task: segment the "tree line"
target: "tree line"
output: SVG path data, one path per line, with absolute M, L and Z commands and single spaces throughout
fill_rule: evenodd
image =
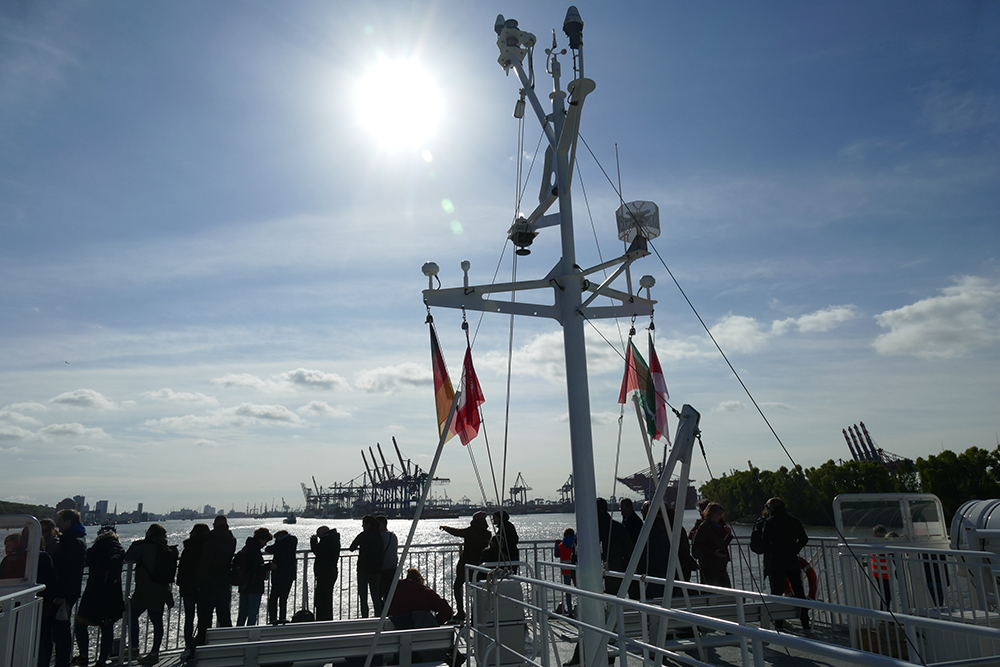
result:
M 879 464 L 865 461 L 829 461 L 817 467 L 803 469 L 800 465 L 793 468 L 780 467 L 777 471 L 761 470 L 755 467 L 742 471 L 735 470 L 700 486 L 702 496 L 723 505 L 731 521 L 751 521 L 759 515 L 767 499 L 777 495 L 785 500 L 791 513 L 808 525 L 833 525 L 832 504 L 835 496 L 842 493 L 883 493 L 922 492 L 933 493 L 940 498 L 948 523 L 961 505 L 968 500 L 1000 498 L 1000 445 L 993 451 L 972 447 L 959 454 L 949 450 L 912 461 L 904 460 L 891 470 Z

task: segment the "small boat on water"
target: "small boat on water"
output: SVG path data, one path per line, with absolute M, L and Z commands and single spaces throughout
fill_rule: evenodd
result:
M 297 524 L 297 519 L 295 513 L 290 513 L 281 521 L 285 524 Z

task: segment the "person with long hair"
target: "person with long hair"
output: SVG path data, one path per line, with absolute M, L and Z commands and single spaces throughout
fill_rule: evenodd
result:
M 135 563 L 135 589 L 131 597 L 130 636 L 131 643 L 130 650 L 133 657 L 138 655 L 139 618 L 145 612 L 153 628 L 153 639 L 151 649 L 139 662 L 144 665 L 153 665 L 159 661 L 159 651 L 162 641 L 164 630 L 163 618 L 164 608 L 172 608 L 174 604 L 170 583 L 156 580 L 157 560 L 164 557 L 163 553 L 169 550 L 166 531 L 162 525 L 153 522 L 147 529 L 144 539 L 133 542 L 126 553 L 125 559 Z

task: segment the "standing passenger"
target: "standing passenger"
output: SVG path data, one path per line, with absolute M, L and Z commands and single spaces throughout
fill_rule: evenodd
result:
M 871 560 L 872 574 L 880 586 L 882 597 L 880 604 L 880 609 L 884 610 L 891 607 L 892 593 L 891 585 L 889 575 L 889 564 L 885 553 L 879 554 L 871 554 Z M 884 540 L 890 535 L 884 525 L 879 524 L 873 527 L 873 538 L 880 540 Z
M 177 584 L 184 609 L 184 633 L 185 649 L 181 656 L 182 660 L 190 659 L 194 654 L 195 644 L 194 623 L 198 593 L 197 568 L 205 541 L 210 531 L 208 525 L 203 523 L 195 523 L 192 528 L 188 538 L 183 543 L 183 550 L 180 555 L 177 574 Z
M 732 538 L 732 534 L 724 531 L 722 524 L 724 508 L 720 504 L 712 502 L 708 504 L 702 512 L 702 521 L 698 528 L 691 546 L 693 555 L 697 560 L 699 565 L 701 584 L 731 588 L 731 582 L 728 573 L 730 558 L 728 550 L 728 545 Z
M 167 544 L 167 534 L 162 525 L 154 523 L 148 527 L 144 539 L 132 542 L 124 558 L 135 563 L 135 589 L 131 598 L 130 635 L 130 649 L 134 657 L 138 652 L 139 618 L 144 611 L 153 627 L 153 641 L 151 649 L 147 655 L 140 660 L 140 664 L 147 665 L 156 664 L 159 660 L 159 651 L 164 633 L 163 616 L 164 607 L 172 608 L 174 603 L 169 583 L 156 580 L 157 561 L 165 557 L 164 553 L 171 549 Z
M 481 557 L 481 563 L 487 563 L 494 562 L 503 564 L 516 563 L 519 559 L 519 538 L 516 529 L 510 520 L 509 514 L 505 511 L 497 511 L 491 516 L 496 532 L 490 540 Z M 516 573 L 518 568 L 515 564 L 511 569 Z
M 369 514 L 364 516 L 362 523 L 362 530 L 351 543 L 350 550 L 358 550 L 357 569 L 357 582 L 360 607 L 362 617 L 369 617 L 368 597 L 370 593 L 376 616 L 381 616 L 382 610 L 382 600 L 379 595 L 379 582 L 383 561 L 384 544 L 375 517 Z
M 576 539 L 575 532 L 572 527 L 567 527 L 564 532 L 564 536 L 562 540 L 556 542 L 556 553 L 559 559 L 562 564 L 575 564 L 576 560 Z M 569 592 L 565 592 L 565 605 L 560 604 L 555 613 L 562 613 L 573 616 L 572 596 Z M 576 572 L 572 569 L 561 569 L 562 583 L 567 586 L 574 585 L 576 578 Z
M 271 587 L 269 592 L 267 605 L 268 615 L 268 624 L 273 625 L 287 622 L 287 600 L 297 574 L 296 560 L 297 538 L 284 530 L 279 530 L 274 534 L 275 542 L 266 548 L 266 552 L 273 555 L 271 566 Z
M 315 585 L 314 590 L 314 604 L 316 615 L 316 620 L 321 621 L 333 620 L 333 590 L 338 577 L 338 570 L 341 547 L 340 535 L 336 529 L 331 529 L 326 526 L 320 526 L 310 540 L 310 548 L 315 557 L 314 564 Z
M 245 545 L 233 560 L 231 583 L 238 586 L 239 596 L 239 603 L 236 627 L 258 625 L 260 605 L 269 571 L 264 562 L 261 550 L 272 538 L 270 531 L 266 528 L 262 527 L 255 530 L 254 534 L 246 539 Z
M 383 542 L 383 562 L 380 574 L 379 593 L 384 603 L 388 595 L 398 564 L 398 540 L 396 535 L 388 530 L 386 515 L 376 516 Z
M 453 590 L 457 613 L 454 617 L 456 621 L 463 621 L 465 617 L 463 600 L 464 586 L 466 579 L 466 565 L 479 565 L 482 561 L 482 555 L 489 543 L 491 536 L 487 523 L 487 516 L 485 512 L 479 511 L 473 515 L 469 526 L 465 528 L 455 528 L 447 526 L 440 526 L 440 529 L 453 536 L 463 538 L 463 544 L 460 550 Z
M 124 610 L 121 575 L 125 552 L 114 530 L 102 528 L 93 544 L 87 551 L 88 578 L 77 613 L 74 628 L 80 655 L 85 665 L 89 655 L 89 626 L 100 626 L 100 640 L 97 665 L 103 665 L 110 656 L 113 647 L 115 623 L 122 618 Z
M 770 582 L 771 595 L 783 595 L 786 578 L 790 581 L 795 598 L 805 599 L 805 593 L 802 585 L 798 554 L 809 540 L 800 521 L 788 514 L 785 502 L 780 497 L 774 497 L 766 502 L 763 514 L 765 518 L 762 528 L 764 571 Z M 804 630 L 811 629 L 808 608 L 802 608 L 800 615 L 801 623 Z M 775 620 L 775 627 L 781 629 L 785 623 L 781 620 Z
M 231 564 L 236 548 L 236 540 L 229 528 L 226 516 L 220 514 L 215 517 L 213 528 L 205 539 L 197 570 L 198 591 L 198 631 L 196 643 L 204 646 L 207 629 L 212 627 L 213 612 L 217 621 L 217 627 L 231 627 Z
M 627 567 L 634 545 L 628 531 L 622 523 L 612 519 L 608 509 L 608 502 L 602 498 L 596 499 L 599 537 L 602 555 L 607 570 L 624 571 Z M 617 595 L 622 579 L 618 577 L 605 576 L 604 583 L 605 593 Z
M 55 582 L 51 592 L 51 608 L 43 615 L 39 659 L 39 664 L 48 667 L 54 643 L 56 667 L 66 667 L 70 664 L 72 649 L 72 637 L 70 623 L 72 610 L 80 596 L 87 549 L 85 528 L 80 522 L 80 513 L 72 509 L 63 509 L 58 512 L 56 524 L 61 534 L 58 547 L 52 558 Z

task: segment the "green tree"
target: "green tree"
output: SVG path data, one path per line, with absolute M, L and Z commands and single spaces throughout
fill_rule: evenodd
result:
M 988 499 L 1000 497 L 1000 445 L 993 452 L 973 446 L 959 455 L 947 449 L 939 454 L 916 459 L 916 467 L 924 491 L 937 495 L 941 500 L 948 522 L 964 502 L 975 499 Z

